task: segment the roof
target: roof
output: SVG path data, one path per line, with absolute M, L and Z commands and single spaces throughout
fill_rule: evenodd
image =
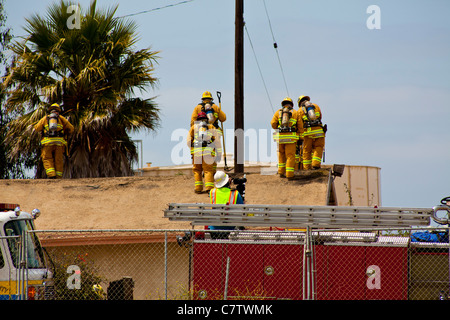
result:
M 36 219 L 35 223 L 37 230 L 136 229 L 191 229 L 190 222 L 173 222 L 164 217 L 164 210 L 169 202 L 200 203 L 209 203 L 208 194 L 194 194 L 194 181 L 192 177 L 181 174 L 180 175 L 159 177 L 143 176 L 104 178 L 67 179 L 57 180 L 38 179 L 16 180 L 0 180 L 0 186 L 1 202 L 10 203 L 19 203 L 22 210 L 30 212 L 37 207 L 41 212 L 40 217 Z M 246 202 L 252 204 L 326 205 L 328 177 L 317 177 L 309 181 L 301 180 L 288 181 L 275 175 L 263 175 L 255 173 L 247 174 L 246 193 Z

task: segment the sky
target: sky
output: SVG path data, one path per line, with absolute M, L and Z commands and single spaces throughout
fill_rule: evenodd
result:
M 246 160 L 276 162 L 276 147 L 271 140 L 270 120 L 284 98 L 289 95 L 295 102 L 300 95 L 308 95 L 322 110 L 324 123 L 328 126 L 325 150 L 325 164 L 342 164 L 380 167 L 382 206 L 409 207 L 433 207 L 450 194 L 450 22 L 450 0 L 315 0 L 244 0 L 244 6 L 244 123 Z M 203 91 L 211 91 L 218 105 L 217 91 L 221 92 L 221 107 L 228 117 L 224 125 L 227 154 L 233 152 L 234 108 L 234 66 L 235 0 L 97 0 L 98 7 L 106 9 L 118 4 L 116 15 L 137 22 L 139 39 L 135 49 L 149 48 L 160 53 L 154 76 L 159 79 L 157 88 L 135 94 L 143 98 L 154 97 L 161 110 L 161 127 L 155 132 L 132 132 L 133 139 L 142 141 L 142 162 L 152 162 L 152 166 L 167 166 L 191 163 L 185 141 L 193 108 L 200 102 Z M 51 0 L 6 0 L 7 23 L 15 36 L 23 36 L 27 18 L 34 14 L 44 15 Z M 90 0 L 79 0 L 82 10 L 89 5 Z

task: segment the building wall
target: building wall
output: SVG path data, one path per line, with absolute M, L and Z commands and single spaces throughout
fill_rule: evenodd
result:
M 135 300 L 165 300 L 165 259 L 166 255 L 164 243 L 146 243 L 93 245 L 88 243 L 84 245 L 53 247 L 48 247 L 47 250 L 52 259 L 57 259 L 62 257 L 73 258 L 74 263 L 87 263 L 92 264 L 98 274 L 104 281 L 101 285 L 106 293 L 110 282 L 119 280 L 125 277 L 131 277 L 134 283 L 133 296 Z M 167 279 L 168 299 L 185 299 L 189 291 L 189 248 L 181 247 L 176 243 L 169 242 L 167 248 Z M 82 257 L 81 261 L 75 257 Z M 83 273 L 80 280 L 83 281 Z
M 337 200 L 339 206 L 346 206 L 350 205 L 357 206 L 382 206 L 381 197 L 380 168 L 372 166 L 366 166 L 346 165 L 342 177 L 336 177 L 334 181 Z M 189 164 L 182 166 L 154 167 L 144 168 L 142 174 L 145 176 L 170 176 L 182 174 L 188 176 L 192 176 L 192 168 Z M 245 163 L 245 171 L 250 173 L 273 174 L 277 173 L 276 164 L 270 163 L 260 163 Z M 223 163 L 218 163 L 218 170 L 223 170 Z M 333 167 L 330 165 L 323 165 L 323 167 Z M 137 172 L 138 175 L 142 173 Z
M 346 206 L 350 205 L 357 206 L 382 206 L 381 197 L 380 168 L 368 166 L 347 166 L 346 164 L 342 177 L 336 177 L 334 181 L 338 203 L 339 206 Z

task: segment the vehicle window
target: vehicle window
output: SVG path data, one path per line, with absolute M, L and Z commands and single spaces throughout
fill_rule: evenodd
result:
M 9 237 L 7 242 L 14 266 L 17 268 L 21 260 L 21 251 L 19 239 L 15 237 L 26 235 L 25 236 L 26 251 L 23 254 L 23 260 L 26 255 L 26 260 L 28 268 L 45 268 L 44 259 L 44 254 L 37 237 L 34 233 L 26 232 L 32 230 L 32 223 L 28 220 L 16 220 L 7 222 L 4 227 L 5 233 Z

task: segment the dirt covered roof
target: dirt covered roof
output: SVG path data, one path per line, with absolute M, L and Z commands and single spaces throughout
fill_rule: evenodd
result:
M 194 178 L 181 175 L 158 177 L 137 176 L 129 177 L 50 180 L 44 179 L 0 180 L 0 203 L 18 203 L 24 211 L 31 212 L 35 207 L 41 211 L 41 215 L 36 221 L 36 229 L 43 230 L 128 229 L 184 229 L 191 228 L 189 222 L 173 222 L 164 217 L 164 211 L 168 203 L 174 202 L 183 203 L 209 203 L 209 198 L 207 194 L 194 194 Z M 288 181 L 275 175 L 264 175 L 256 174 L 247 174 L 246 192 L 245 196 L 247 204 L 326 205 L 328 179 L 326 175 L 312 179 Z

